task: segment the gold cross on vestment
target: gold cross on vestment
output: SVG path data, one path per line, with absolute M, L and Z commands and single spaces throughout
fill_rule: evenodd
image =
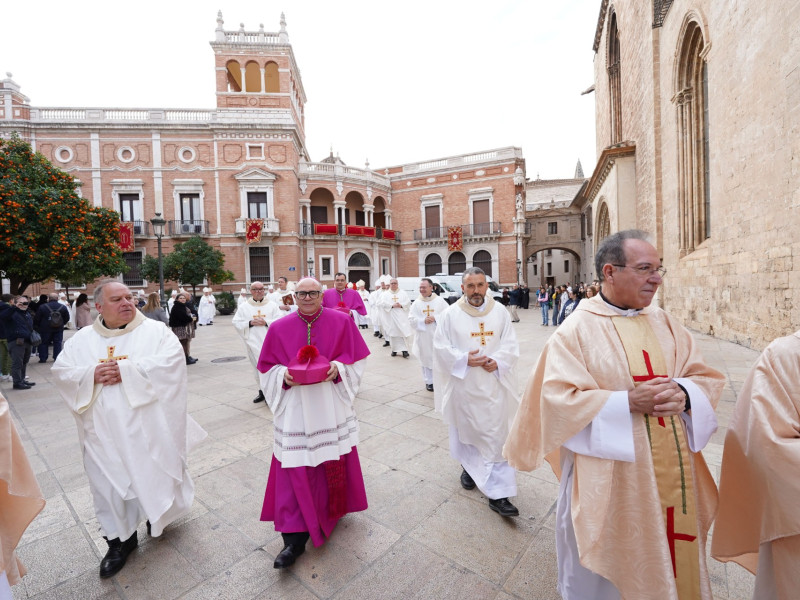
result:
M 393 299 L 392 297 L 394 303 L 398 303 L 398 298 L 395 294 L 395 296 L 393 296 Z
M 253 314 L 253 319 L 257 319 L 255 318 L 261 319 L 265 319 L 266 315 L 262 315 L 259 308 L 258 312 L 254 315 Z
M 115 346 L 109 346 L 107 349 L 107 357 L 99 359 L 99 363 L 104 363 L 109 362 L 115 360 L 120 360 L 129 358 L 127 355 L 118 356 L 114 356 Z
M 493 331 L 485 331 L 484 324 L 482 321 L 479 326 L 479 332 L 471 332 L 471 337 L 481 337 L 480 344 L 482 346 L 486 346 L 486 337 L 495 335 Z
M 431 317 L 430 316 L 434 311 L 435 310 L 430 307 L 428 307 L 424 309 L 423 308 L 422 312 L 425 313 L 427 317 Z

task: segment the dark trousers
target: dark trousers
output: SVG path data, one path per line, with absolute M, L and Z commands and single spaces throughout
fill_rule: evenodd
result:
M 63 340 L 63 328 L 55 329 L 49 327 L 45 327 L 39 332 L 43 341 L 38 345 L 38 355 L 40 361 L 46 361 L 48 357 L 49 345 L 51 341 L 53 345 L 53 358 L 56 359 L 62 348 Z
M 31 353 L 31 345 L 28 341 L 22 345 L 18 345 L 14 339 L 9 346 L 9 350 L 12 358 L 12 365 L 11 372 L 14 384 L 20 384 L 24 383 L 26 373 L 26 369 Z

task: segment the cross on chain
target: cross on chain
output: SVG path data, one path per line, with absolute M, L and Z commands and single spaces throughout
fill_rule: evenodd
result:
M 642 350 L 647 371 L 647 375 L 633 376 L 634 382 L 641 382 L 650 380 L 661 377 L 668 377 L 668 375 L 659 375 L 654 373 L 648 352 L 644 350 Z M 658 417 L 657 419 L 659 426 L 666 427 L 665 421 L 663 417 Z
M 485 331 L 484 324 L 482 321 L 479 325 L 479 332 L 471 332 L 471 337 L 481 337 L 480 344 L 482 346 L 486 346 L 486 337 L 495 335 L 493 331 Z
M 114 360 L 118 360 L 127 359 L 128 355 L 114 356 L 115 346 L 109 346 L 107 349 L 107 358 L 99 358 L 99 363 L 104 363 L 109 362 Z
M 675 554 L 675 541 L 684 541 L 693 542 L 696 538 L 696 536 L 675 532 L 674 527 L 674 515 L 675 507 L 667 507 L 667 536 L 671 557 L 674 577 L 677 578 L 677 572 Z
M 433 312 L 436 312 L 430 307 L 428 307 L 422 310 L 422 312 L 426 314 L 427 317 L 430 317 Z

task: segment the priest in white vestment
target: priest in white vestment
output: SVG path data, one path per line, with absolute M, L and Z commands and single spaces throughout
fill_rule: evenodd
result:
M 213 319 L 216 314 L 216 301 L 209 287 L 203 287 L 203 296 L 200 298 L 197 310 L 198 312 L 198 319 L 197 324 L 200 326 L 209 325 L 213 325 Z
M 380 301 L 380 308 L 383 312 L 384 328 L 384 335 L 391 347 L 391 356 L 395 356 L 400 352 L 405 359 L 409 356 L 409 347 L 413 333 L 408 317 L 411 301 L 406 292 L 399 289 L 397 278 L 391 278 L 389 289 L 382 294 Z
M 270 285 L 271 291 L 266 295 L 266 299 L 276 304 L 279 310 L 284 314 L 292 311 L 293 304 L 289 304 L 284 300 L 286 296 L 291 296 L 293 292 L 288 288 L 288 279 L 284 276 L 280 276 L 278 279 L 278 288 L 274 289 Z
M 99 284 L 94 293 L 95 306 L 100 314 L 92 326 L 83 328 L 68 340 L 51 371 L 57 388 L 75 417 L 97 518 L 109 548 L 100 566 L 100 577 L 110 577 L 122 569 L 130 552 L 138 545 L 137 526 L 147 520 L 148 534 L 159 537 L 167 525 L 188 513 L 194 499 L 194 485 L 187 469 L 187 454 L 206 434 L 187 413 L 187 377 L 184 352 L 176 336 L 159 322 L 147 318 L 137 310 L 135 300 L 127 287 L 115 280 Z
M 246 288 L 242 288 L 241 287 L 239 296 L 237 298 L 237 307 L 247 301 L 247 292 Z
M 666 312 L 651 304 L 665 274 L 658 253 L 641 230 L 625 230 L 605 238 L 595 254 L 595 268 L 602 281 L 601 294 L 581 302 L 548 341 L 531 376 L 504 452 L 511 465 L 529 471 L 540 467 L 546 458 L 560 482 L 556 514 L 556 544 L 558 560 L 558 589 L 564 599 L 712 600 L 704 543 L 717 507 L 716 486 L 701 453 L 717 427 L 714 409 L 724 383 L 724 376 L 704 363 L 690 332 Z
M 433 292 L 433 281 L 428 278 L 422 278 L 419 288 L 420 294 L 412 304 L 409 313 L 409 321 L 416 334 L 413 345 L 412 352 L 421 362 L 423 377 L 427 391 L 433 392 L 433 350 L 434 336 L 438 320 L 449 306 L 446 301 Z
M 356 323 L 360 329 L 368 329 L 370 321 L 369 314 L 370 307 L 369 306 L 369 300 L 370 294 L 366 289 L 366 283 L 362 280 L 356 281 L 356 290 L 361 298 L 367 313 L 362 315 L 357 312 L 353 313 Z
M 260 374 L 257 369 L 258 360 L 266 337 L 268 325 L 285 314 L 279 310 L 278 304 L 270 301 L 265 297 L 266 289 L 263 283 L 256 281 L 250 285 L 251 298 L 240 304 L 232 320 L 232 324 L 244 341 L 248 357 L 253 367 L 255 377 L 258 390 L 258 395 L 253 399 L 254 403 L 263 402 L 265 398 L 262 389 L 262 383 Z
M 383 329 L 382 324 L 383 312 L 380 308 L 380 300 L 383 294 L 388 288 L 388 283 L 382 275 L 378 281 L 375 290 L 369 294 L 369 312 L 370 320 L 372 324 L 374 332 L 374 337 L 383 338 Z
M 518 398 L 514 369 L 519 356 L 519 348 L 509 315 L 505 307 L 487 295 L 488 285 L 484 271 L 475 267 L 466 270 L 462 278 L 463 296 L 439 318 L 434 338 L 434 369 L 435 407 L 449 426 L 451 455 L 462 464 L 461 486 L 469 490 L 478 487 L 488 499 L 490 508 L 502 516 L 518 516 L 518 510 L 507 498 L 517 495 L 516 472 L 502 456 L 502 448 L 518 406 Z

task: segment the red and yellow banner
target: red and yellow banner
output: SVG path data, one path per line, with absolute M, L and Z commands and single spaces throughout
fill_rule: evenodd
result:
M 119 244 L 122 251 L 125 252 L 129 252 L 134 250 L 134 222 L 120 222 L 120 240 Z
M 453 226 L 449 226 L 447 230 L 447 237 L 448 251 L 459 251 L 463 250 L 463 236 L 462 227 L 458 224 Z
M 259 218 L 255 218 L 253 219 L 247 219 L 245 226 L 246 242 L 248 244 L 260 242 L 263 230 L 264 220 Z

